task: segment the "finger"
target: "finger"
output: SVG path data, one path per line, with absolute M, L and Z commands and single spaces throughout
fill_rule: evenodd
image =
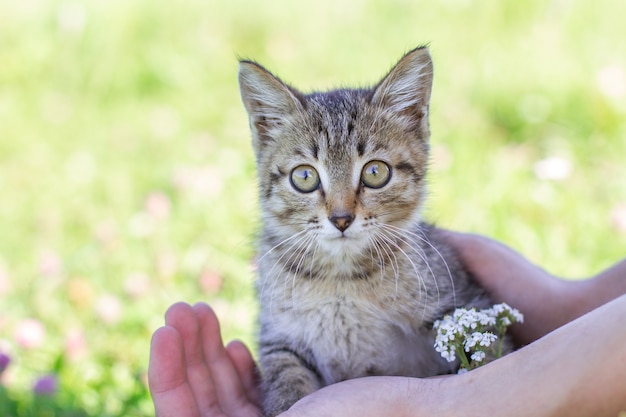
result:
M 536 274 L 537 267 L 529 262 L 521 255 L 508 246 L 484 236 L 447 231 L 443 233 L 447 242 L 455 248 L 464 265 L 475 277 L 483 285 L 493 294 L 500 294 L 501 290 L 506 290 L 510 285 L 521 286 L 525 285 L 529 279 Z M 526 274 L 527 270 L 533 274 Z
M 213 379 L 215 392 L 221 408 L 226 415 L 233 416 L 257 416 L 259 412 L 258 407 L 248 399 L 243 383 L 231 358 L 224 347 L 220 332 L 219 323 L 212 309 L 207 304 L 199 303 L 194 306 L 200 325 L 203 342 L 203 349 L 206 361 Z
M 177 330 L 172 327 L 166 326 L 155 331 L 151 342 L 150 357 L 148 373 L 148 381 L 154 404 L 156 417 L 168 417 L 172 416 L 183 417 L 200 417 L 192 392 L 187 383 L 184 362 L 183 342 Z
M 189 305 L 185 303 L 178 303 L 169 308 L 166 314 L 166 324 L 176 328 L 182 340 L 185 361 L 183 369 L 186 369 L 186 377 L 191 390 L 194 396 L 198 409 L 202 411 L 217 414 L 221 412 L 214 387 L 209 368 L 205 362 L 201 344 L 200 326 L 194 309 Z
M 524 257 L 510 247 L 502 243 L 484 236 L 475 234 L 455 232 L 446 230 L 441 230 L 443 236 L 458 252 L 464 262 L 473 267 L 480 268 L 490 268 L 498 258 L 495 256 L 503 257 L 522 263 L 528 263 Z
M 236 369 L 243 386 L 245 392 L 249 400 L 260 407 L 259 373 L 255 362 L 247 347 L 241 341 L 232 341 L 226 346 L 226 350 L 231 359 Z

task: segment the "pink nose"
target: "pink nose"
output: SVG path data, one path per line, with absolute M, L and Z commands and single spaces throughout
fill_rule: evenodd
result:
M 350 226 L 354 219 L 354 215 L 342 215 L 340 216 L 331 216 L 329 219 L 335 226 L 339 231 L 343 232 Z

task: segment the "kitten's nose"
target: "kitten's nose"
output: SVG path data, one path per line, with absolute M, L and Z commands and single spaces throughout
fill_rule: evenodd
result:
M 344 232 L 350 225 L 353 221 L 354 220 L 354 216 L 350 214 L 346 214 L 348 215 L 334 215 L 329 218 L 329 219 L 335 226 L 339 231 Z

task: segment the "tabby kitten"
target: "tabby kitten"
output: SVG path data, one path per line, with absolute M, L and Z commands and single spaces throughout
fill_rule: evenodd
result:
M 399 375 L 421 377 L 454 372 L 458 365 L 445 362 L 434 349 L 433 321 L 459 306 L 486 307 L 491 304 L 484 291 L 470 279 L 436 228 L 422 222 L 420 211 L 426 195 L 426 176 L 429 148 L 429 102 L 434 69 L 428 50 L 422 46 L 406 54 L 378 85 L 370 89 L 342 89 L 321 93 L 304 94 L 282 82 L 261 66 L 248 60 L 240 62 L 239 81 L 243 102 L 248 113 L 259 178 L 262 225 L 259 244 L 257 291 L 261 306 L 259 352 L 265 415 L 276 416 L 301 398 L 329 384 L 352 378 L 374 375 Z

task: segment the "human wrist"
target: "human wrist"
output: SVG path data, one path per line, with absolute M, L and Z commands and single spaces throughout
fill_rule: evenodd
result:
M 588 311 L 587 308 L 588 301 L 586 298 L 588 289 L 585 281 L 579 281 L 564 279 L 551 275 L 544 288 L 545 292 L 542 305 L 538 305 L 537 311 L 533 315 L 529 315 L 529 321 L 532 321 L 537 328 L 537 334 L 531 339 L 537 339 L 573 320 Z

